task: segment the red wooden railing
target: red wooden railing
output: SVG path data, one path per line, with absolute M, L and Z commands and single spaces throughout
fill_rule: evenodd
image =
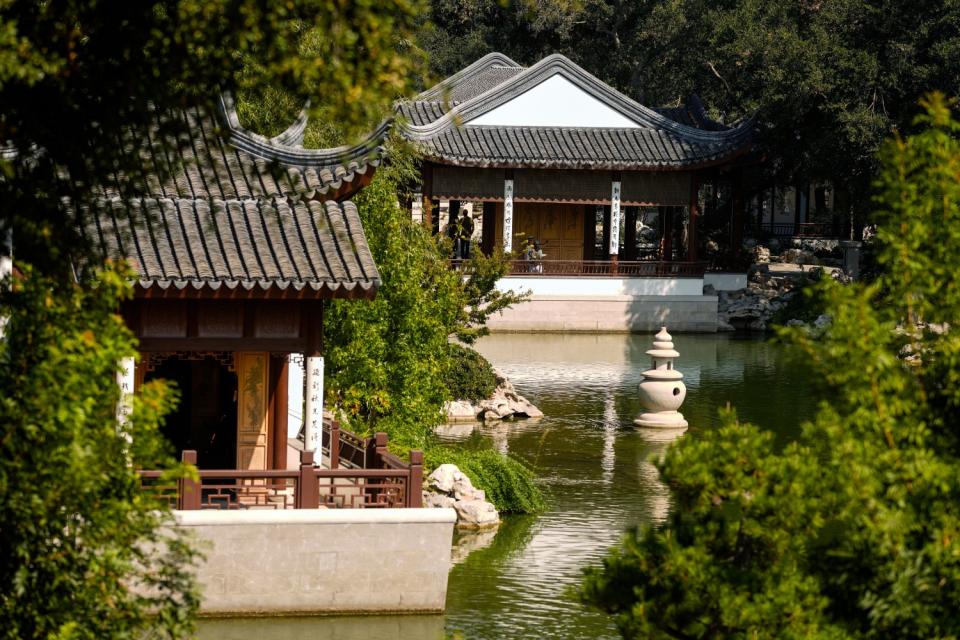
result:
M 585 276 L 634 277 L 701 277 L 709 266 L 708 262 L 655 261 L 565 260 L 512 260 L 508 275 L 515 276 L 554 277 Z M 452 267 L 459 270 L 469 268 L 465 260 L 451 260 Z
M 141 486 L 167 500 L 173 508 L 185 510 L 214 509 L 295 509 L 334 508 L 397 508 L 422 506 L 423 453 L 411 450 L 409 463 L 387 452 L 387 434 L 378 432 L 373 438 L 362 438 L 343 430 L 334 422 L 324 433 L 326 446 L 324 450 L 329 456 L 332 468 L 320 468 L 314 465 L 314 452 L 302 451 L 299 470 L 198 470 L 198 478 L 179 479 L 175 485 L 163 483 L 163 474 L 159 471 L 140 471 Z M 182 453 L 183 463 L 196 464 L 196 451 L 187 450 Z

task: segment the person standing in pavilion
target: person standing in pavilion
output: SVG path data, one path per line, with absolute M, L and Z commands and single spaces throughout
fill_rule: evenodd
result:
M 461 211 L 461 216 L 458 222 L 458 230 L 459 257 L 462 259 L 470 259 L 472 238 L 474 230 L 474 222 L 467 209 L 463 208 Z

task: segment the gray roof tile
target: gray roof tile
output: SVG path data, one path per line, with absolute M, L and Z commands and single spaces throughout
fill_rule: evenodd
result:
M 654 110 L 640 105 L 606 85 L 564 57 L 553 54 L 526 70 L 499 53 L 486 56 L 408 102 L 400 103 L 397 110 L 404 118 L 402 133 L 420 148 L 426 158 L 445 164 L 484 167 L 565 168 L 641 170 L 684 169 L 721 162 L 747 150 L 753 142 L 754 128 L 752 119 L 732 128 L 710 120 L 696 95 L 682 108 Z M 616 129 L 588 128 L 477 126 L 470 121 L 521 94 L 554 74 L 560 74 L 586 92 L 637 123 L 637 127 Z
M 381 282 L 354 203 L 320 199 L 343 191 L 348 183 L 379 165 L 386 126 L 382 126 L 368 140 L 354 147 L 329 150 L 305 150 L 287 146 L 284 140 L 296 140 L 302 133 L 298 124 L 271 141 L 242 131 L 225 103 L 225 126 L 194 111 L 185 115 L 193 135 L 182 143 L 176 158 L 150 153 L 151 143 L 142 145 L 142 181 L 132 181 L 123 176 L 100 190 L 86 206 L 94 209 L 87 235 L 105 256 L 128 259 L 137 273 L 137 283 L 141 288 L 217 290 L 224 286 L 230 289 L 276 291 L 291 289 L 319 297 L 373 296 Z M 181 167 L 168 179 L 158 179 L 160 165 Z

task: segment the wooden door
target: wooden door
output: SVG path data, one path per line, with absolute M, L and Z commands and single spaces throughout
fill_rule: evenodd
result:
M 583 206 L 569 204 L 563 206 L 562 217 L 561 254 L 559 258 L 565 260 L 582 260 L 584 255 L 583 212 Z
M 269 354 L 264 352 L 238 352 L 235 357 L 238 382 L 237 423 L 237 469 L 246 470 L 262 470 L 267 468 L 268 458 L 268 370 Z

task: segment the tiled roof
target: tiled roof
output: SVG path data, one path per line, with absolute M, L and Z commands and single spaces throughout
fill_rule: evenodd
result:
M 685 113 L 649 109 L 619 93 L 561 55 L 551 55 L 525 70 L 501 54 L 490 54 L 397 108 L 404 118 L 402 133 L 417 145 L 427 159 L 450 165 L 532 168 L 649 169 L 683 169 L 723 162 L 747 150 L 753 142 L 754 122 L 750 119 L 736 127 L 726 127 L 708 119 L 699 101 L 684 106 Z M 471 121 L 523 94 L 548 78 L 557 74 L 637 125 L 629 128 L 620 128 L 471 125 Z
M 316 292 L 318 297 L 372 296 L 379 284 L 379 274 L 370 253 L 355 205 L 349 201 L 341 204 L 333 202 L 271 200 L 129 199 L 103 201 L 100 215 L 95 217 L 88 233 L 105 255 L 126 257 L 138 274 L 137 284 L 144 289 L 187 289 L 215 291 L 222 289 L 261 290 L 270 293 L 306 290 Z
M 363 177 L 374 172 L 384 154 L 383 143 L 390 125 L 386 122 L 358 145 L 329 149 L 304 149 L 285 144 L 285 140 L 300 141 L 306 121 L 302 117 L 288 130 L 270 140 L 244 130 L 240 125 L 229 97 L 223 97 L 221 118 L 208 117 L 197 110 L 187 110 L 172 117 L 182 117 L 191 134 L 188 142 L 178 144 L 175 158 L 153 151 L 150 144 L 138 143 L 142 165 L 138 174 L 146 184 L 130 188 L 122 176 L 100 194 L 108 198 L 130 195 L 129 188 L 135 189 L 136 197 L 175 198 L 258 198 L 279 196 L 312 199 L 338 199 L 352 194 Z M 156 175 L 171 167 L 176 167 L 169 179 L 161 181 Z
M 731 155 L 731 150 L 744 143 L 739 139 L 719 141 L 691 140 L 671 132 L 644 128 L 634 129 L 563 128 L 469 126 L 460 128 L 451 128 L 421 142 L 421 149 L 429 157 L 437 157 L 457 166 L 513 166 L 529 168 L 570 168 L 630 170 L 675 168 L 715 162 Z
M 373 297 L 381 281 L 354 204 L 335 200 L 358 190 L 382 160 L 386 123 L 358 146 L 311 151 L 293 146 L 301 141 L 306 119 L 302 118 L 277 137 L 269 140 L 241 128 L 228 97 L 224 98 L 220 118 L 207 117 L 195 110 L 175 115 L 184 118 L 189 139 L 181 140 L 176 158 L 171 158 L 151 141 L 137 145 L 142 163 L 137 176 L 119 176 L 84 205 L 91 209 L 86 233 L 105 256 L 127 259 L 137 271 L 139 287 L 146 290 L 189 290 L 205 296 L 224 290 L 258 291 L 266 295 L 309 295 L 315 297 Z M 160 179 L 161 162 L 176 170 L 163 172 L 173 177 Z
M 710 118 L 699 96 L 692 94 L 685 103 L 676 107 L 658 107 L 655 111 L 668 118 L 684 125 L 708 131 L 724 131 L 730 128 Z

